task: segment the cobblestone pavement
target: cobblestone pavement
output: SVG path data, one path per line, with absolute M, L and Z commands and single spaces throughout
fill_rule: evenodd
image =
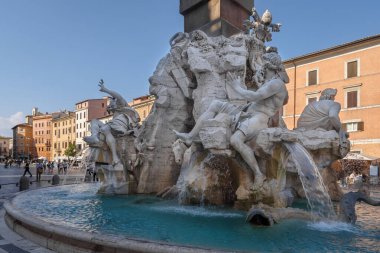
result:
M 4 220 L 5 210 L 2 208 L 5 201 L 12 198 L 19 190 L 18 183 L 24 172 L 24 167 L 13 166 L 9 168 L 4 168 L 4 164 L 0 164 L 0 253 L 53 253 L 54 251 L 49 250 L 38 245 L 30 241 L 25 239 L 8 228 Z M 35 189 L 50 186 L 53 175 L 51 174 L 43 174 L 41 178 L 41 182 L 36 182 L 36 171 L 35 166 L 31 166 L 30 170 L 33 176 L 29 178 L 31 183 L 28 189 Z M 67 183 L 79 182 L 84 177 L 81 175 L 67 175 Z M 62 181 L 63 175 L 60 175 Z

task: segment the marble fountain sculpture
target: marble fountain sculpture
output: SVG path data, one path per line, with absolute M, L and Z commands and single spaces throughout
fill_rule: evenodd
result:
M 110 111 L 115 113 L 113 120 L 106 124 L 92 121 L 92 136 L 83 139 L 95 150 L 94 160 L 110 165 L 105 170 L 106 177 L 102 191 L 115 194 L 153 193 L 165 197 L 179 197 L 182 204 L 192 204 L 233 205 L 238 208 L 247 209 L 260 202 L 281 208 L 290 206 L 295 197 L 305 195 L 292 153 L 286 145 L 298 144 L 312 159 L 320 171 L 329 171 L 332 162 L 345 156 L 349 150 L 349 142 L 342 130 L 339 118 L 340 105 L 333 101 L 336 91 L 329 89 L 323 91 L 320 100 L 306 107 L 295 130 L 289 130 L 280 116 L 282 107 L 287 103 L 288 95 L 286 84 L 289 80 L 276 47 L 266 47 L 265 42 L 271 39 L 271 31 L 279 31 L 280 25 L 271 23 L 270 13 L 266 12 L 261 19 L 254 13 L 255 20 L 245 24 L 248 31 L 229 37 L 209 37 L 199 30 L 190 33 L 177 33 L 170 40 L 171 50 L 159 63 L 150 81 L 150 93 L 157 97 L 151 113 L 140 127 L 137 114 L 118 93 L 107 89 L 101 80 L 100 90 L 112 96 Z M 340 199 L 341 193 L 335 182 L 327 181 L 331 174 L 326 172 L 324 182 L 333 199 Z
M 335 161 L 342 158 L 349 152 L 350 144 L 348 136 L 342 129 L 339 117 L 340 104 L 334 101 L 337 90 L 323 89 L 319 100 L 307 105 L 298 121 L 296 130 L 288 129 L 281 116 L 282 107 L 288 103 L 287 84 L 289 80 L 276 46 L 267 47 L 265 43 L 271 40 L 271 32 L 279 32 L 281 24 L 273 24 L 271 15 L 267 10 L 261 18 L 254 9 L 252 18 L 244 24 L 246 32 L 229 37 L 210 37 L 200 30 L 189 33 L 176 33 L 170 40 L 171 51 L 160 60 L 150 80 L 150 94 L 157 96 L 151 112 L 141 126 L 138 114 L 120 94 L 106 87 L 102 79 L 99 84 L 100 91 L 112 96 L 108 109 L 113 115 L 113 119 L 105 124 L 95 120 L 91 122 L 91 136 L 83 138 L 90 146 L 85 160 L 95 164 L 104 176 L 98 194 L 124 195 L 153 194 L 164 199 L 177 199 L 181 205 L 229 206 L 239 210 L 248 211 L 247 220 L 256 225 L 272 225 L 284 219 L 337 219 L 331 199 L 337 201 L 341 200 L 341 219 L 352 223 L 356 221 L 355 204 L 358 199 L 373 205 L 380 205 L 361 193 L 343 196 L 330 165 Z M 72 244 L 84 245 L 100 250 L 121 247 L 116 239 L 106 239 L 90 235 L 73 234 L 75 238 L 56 228 L 48 238 L 70 238 Z M 132 249 L 137 252 L 202 252 L 200 249 L 179 248 L 127 240 L 122 249 Z M 15 230 L 23 232 L 25 228 L 18 228 L 19 224 L 27 223 L 26 228 L 34 227 L 34 232 L 45 231 L 46 227 L 26 220 L 7 204 L 7 221 Z M 291 207 L 296 198 L 306 198 L 311 212 Z

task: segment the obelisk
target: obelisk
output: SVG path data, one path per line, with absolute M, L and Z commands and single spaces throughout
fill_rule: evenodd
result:
M 254 0 L 180 0 L 180 12 L 184 17 L 184 32 L 190 32 L 198 29 L 205 32 L 210 36 L 216 36 L 223 35 L 227 37 L 242 31 L 243 27 L 243 21 L 249 18 Z

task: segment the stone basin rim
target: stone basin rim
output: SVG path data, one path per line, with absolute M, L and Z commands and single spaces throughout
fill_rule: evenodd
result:
M 10 229 L 22 236 L 46 248 L 62 253 L 74 249 L 78 252 L 107 252 L 111 251 L 120 253 L 131 252 L 164 253 L 164 252 L 207 253 L 245 252 L 243 251 L 237 251 L 221 250 L 188 245 L 183 245 L 139 238 L 126 237 L 122 236 L 104 234 L 92 233 L 44 221 L 38 217 L 32 216 L 28 217 L 22 210 L 13 205 L 13 200 L 21 195 L 26 194 L 31 191 L 41 191 L 41 189 L 33 189 L 18 193 L 4 203 L 5 214 L 4 218 L 7 225 Z M 61 186 L 53 186 L 56 187 L 63 187 Z

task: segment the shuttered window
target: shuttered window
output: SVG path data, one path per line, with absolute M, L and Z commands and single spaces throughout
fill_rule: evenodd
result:
M 345 131 L 349 132 L 364 131 L 364 122 L 360 121 L 362 122 L 351 122 L 342 124 L 342 129 Z
M 351 61 L 353 62 L 348 62 L 347 65 L 347 78 L 357 77 L 358 75 L 358 62 L 356 61 Z
M 316 85 L 317 83 L 317 70 L 312 70 L 314 71 L 309 71 L 308 74 L 308 83 L 309 87 L 311 85 Z
M 358 106 L 358 91 L 349 91 L 351 92 L 347 92 L 347 108 L 353 108 Z

